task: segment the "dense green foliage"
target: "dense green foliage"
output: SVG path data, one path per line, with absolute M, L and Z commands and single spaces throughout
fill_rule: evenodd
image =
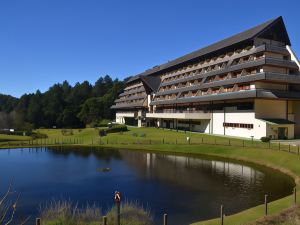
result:
M 117 124 L 119 125 L 114 125 L 106 130 L 107 133 L 113 133 L 124 132 L 128 131 L 127 126 L 122 124 Z
M 270 142 L 271 140 L 271 138 L 269 137 L 261 137 L 260 141 L 261 140 L 263 142 Z
M 112 119 L 113 114 L 110 108 L 112 104 L 124 87 L 124 82 L 117 80 L 113 80 L 110 76 L 106 75 L 105 77 L 100 77 L 93 85 L 86 81 L 71 86 L 66 80 L 61 84 L 59 83 L 52 86 L 45 93 L 41 93 L 39 90 L 33 94 L 25 94 L 18 99 L 7 95 L 0 95 L 0 129 L 9 128 L 13 128 L 19 130 L 29 130 L 33 128 L 38 128 L 42 127 L 49 128 L 55 127 L 60 128 L 64 127 L 69 128 L 83 127 L 88 124 L 97 122 L 103 119 Z

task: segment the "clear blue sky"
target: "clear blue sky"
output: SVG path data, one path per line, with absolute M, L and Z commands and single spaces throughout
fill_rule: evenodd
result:
M 266 21 L 275 17 L 282 15 L 286 24 L 294 51 L 300 55 L 300 20 L 299 13 L 300 5 L 299 0 L 271 0 L 267 1 L 259 0 L 246 1 L 238 0 L 231 1 L 172 0 L 153 0 L 149 1 L 137 0 L 15 0 L 0 0 L 0 93 L 10 94 L 17 97 L 25 93 L 34 92 L 38 89 L 45 92 L 50 85 L 67 80 L 72 84 L 78 81 L 88 80 L 92 83 L 102 75 L 108 74 L 115 78 L 122 79 L 129 75 L 134 75 L 151 67 L 165 62 Z

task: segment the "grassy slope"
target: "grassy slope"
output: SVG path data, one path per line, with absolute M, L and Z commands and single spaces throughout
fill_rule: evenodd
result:
M 236 146 L 212 145 L 216 141 L 220 144 L 228 144 L 229 139 L 225 137 L 216 137 L 203 134 L 176 132 L 177 131 L 159 130 L 152 128 L 130 128 L 130 131 L 122 134 L 110 134 L 106 137 L 100 138 L 105 147 L 114 147 L 141 150 L 154 150 L 164 152 L 181 153 L 198 154 L 202 154 L 239 160 L 251 162 L 271 167 L 286 173 L 293 177 L 297 184 L 298 190 L 300 190 L 300 156 L 282 151 L 257 148 L 262 147 L 268 148 L 268 144 L 263 144 L 246 140 L 245 144 L 251 147 L 243 148 Z M 241 225 L 255 220 L 263 216 L 264 208 L 262 205 L 231 216 L 226 216 L 225 220 L 226 224 L 235 225 Z M 94 129 L 83 129 L 82 131 L 74 130 L 74 135 L 66 138 L 79 138 L 83 140 L 82 145 L 89 145 L 93 143 L 99 143 L 100 139 L 98 135 L 98 131 Z M 281 212 L 280 211 L 291 206 L 293 201 L 291 196 L 269 203 L 269 214 Z M 40 130 L 40 132 L 48 134 L 49 139 L 57 139 L 62 138 L 61 130 Z M 216 225 L 220 224 L 219 219 L 196 223 L 198 225 Z M 188 145 L 186 139 L 187 136 L 191 137 L 191 143 L 202 143 L 202 136 L 205 140 L 205 143 L 210 143 L 212 144 Z M 242 139 L 231 139 L 231 145 L 242 145 Z M 146 133 L 146 137 L 140 137 L 141 133 Z M 138 137 L 134 137 L 132 133 L 138 133 Z M 175 145 L 177 137 L 177 142 L 182 144 Z M 164 137 L 165 144 L 161 144 Z M 273 145 L 274 149 L 277 149 L 277 145 Z M 145 143 L 143 144 L 133 144 L 131 143 Z M 151 138 L 151 145 L 148 143 Z
M 0 134 L 0 142 L 13 141 L 22 141 L 29 140 L 32 138 L 25 136 L 10 135 Z

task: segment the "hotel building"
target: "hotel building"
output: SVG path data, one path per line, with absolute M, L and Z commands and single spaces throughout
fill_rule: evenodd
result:
M 292 139 L 300 136 L 300 65 L 298 60 L 291 48 L 291 43 L 282 18 L 279 17 L 211 45 L 150 69 L 129 79 L 123 93 L 121 93 L 112 108 L 116 110 L 116 122 L 137 126 L 152 126 L 206 133 L 259 139 L 266 136 L 275 139 Z

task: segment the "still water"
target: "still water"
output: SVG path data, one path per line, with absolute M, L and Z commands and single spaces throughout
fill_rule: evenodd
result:
M 263 203 L 266 192 L 271 201 L 291 194 L 294 184 L 293 180 L 286 176 L 272 170 L 260 167 L 204 157 L 194 157 L 122 150 L 88 149 L 76 149 L 68 148 L 60 149 L 38 148 L 36 149 L 24 149 L 0 150 L 0 195 L 5 191 L 12 178 L 14 182 L 14 189 L 22 194 L 18 216 L 29 215 L 36 216 L 39 204 L 54 199 L 67 199 L 84 204 L 89 203 L 95 203 L 107 208 L 113 204 L 113 195 L 115 190 L 119 190 L 125 198 L 131 201 L 137 200 L 150 210 L 155 216 L 156 224 L 161 224 L 163 213 L 169 213 L 169 221 L 171 225 L 185 225 L 197 221 L 212 218 L 219 216 L 220 205 L 225 204 L 225 214 L 231 214 Z M 111 168 L 109 172 L 99 172 L 99 168 Z

